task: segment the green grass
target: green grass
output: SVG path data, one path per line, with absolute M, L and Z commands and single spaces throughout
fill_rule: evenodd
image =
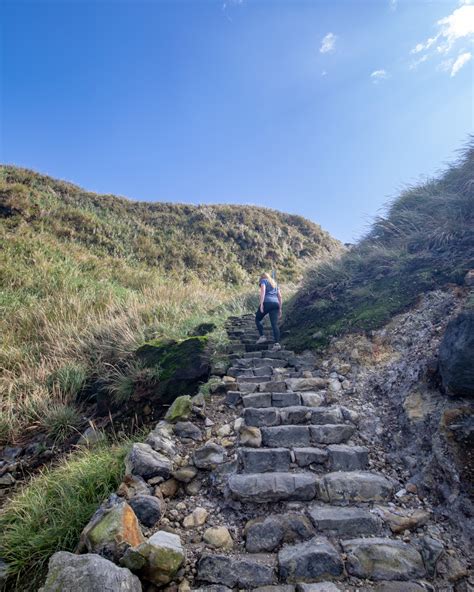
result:
M 459 162 L 449 168 L 440 178 L 406 190 L 389 205 L 385 216 L 377 218 L 367 236 L 337 260 L 317 265 L 308 272 L 301 290 L 294 296 L 288 308 L 283 330 L 289 331 L 286 344 L 297 349 L 326 347 L 331 337 L 355 331 L 369 331 L 383 326 L 394 315 L 413 305 L 421 294 L 448 284 L 462 284 L 465 273 L 474 266 L 474 142 L 470 142 Z
M 46 571 L 48 558 L 58 550 L 74 551 L 79 539 L 80 533 L 98 507 L 120 484 L 124 469 L 124 458 L 129 448 L 129 443 L 111 445 L 102 445 L 92 449 L 85 449 L 62 461 L 60 465 L 45 470 L 31 482 L 4 507 L 0 515 L 0 556 L 8 563 L 11 583 L 9 589 L 16 592 L 30 592 L 37 590 Z
M 77 407 L 69 403 L 53 402 L 40 418 L 40 423 L 42 427 L 51 437 L 55 444 L 61 444 L 71 435 L 79 432 L 80 428 L 84 425 L 84 419 Z

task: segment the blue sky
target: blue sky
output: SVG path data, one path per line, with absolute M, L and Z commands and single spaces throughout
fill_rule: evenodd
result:
M 473 131 L 474 76 L 473 71 L 474 5 L 467 0 L 370 0 L 213 0 L 163 1 L 3 0 L 1 11 L 2 33 L 1 161 L 28 167 L 78 184 L 93 191 L 120 194 L 134 199 L 204 203 L 251 203 L 300 214 L 314 220 L 344 242 L 356 239 L 384 203 L 403 187 L 444 168 Z

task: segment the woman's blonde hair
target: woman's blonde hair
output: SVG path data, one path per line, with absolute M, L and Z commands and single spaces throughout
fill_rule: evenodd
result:
M 277 284 L 276 285 L 276 281 L 268 274 L 269 273 L 263 272 L 260 277 L 260 279 L 264 279 L 268 281 L 272 287 L 273 288 L 275 288 Z

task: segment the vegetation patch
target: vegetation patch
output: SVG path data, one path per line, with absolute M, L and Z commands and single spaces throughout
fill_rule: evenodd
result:
M 337 260 L 318 265 L 309 271 L 302 288 L 291 300 L 284 323 L 287 345 L 298 350 L 325 347 L 331 337 L 350 332 L 372 330 L 382 326 L 394 315 L 413 305 L 421 294 L 448 284 L 462 284 L 467 270 L 474 268 L 474 146 L 470 144 L 460 162 L 453 166 L 440 178 L 406 190 L 388 206 L 387 215 L 376 220 L 367 236 Z
M 0 515 L 0 531 L 2 535 L 0 543 L 0 556 L 8 563 L 11 590 L 26 592 L 37 590 L 46 573 L 48 558 L 58 550 L 74 551 L 82 530 L 99 506 L 120 484 L 124 469 L 124 459 L 130 447 L 129 443 L 111 445 L 104 444 L 94 449 L 85 449 L 72 455 L 55 467 L 46 469 L 10 500 Z

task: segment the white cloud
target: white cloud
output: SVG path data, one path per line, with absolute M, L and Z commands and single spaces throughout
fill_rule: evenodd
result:
M 390 9 L 393 11 L 395 11 L 397 9 L 398 5 L 398 0 L 389 0 Z
M 371 76 L 373 82 L 377 84 L 379 82 L 388 78 L 389 76 L 385 69 L 379 69 L 374 71 L 370 74 L 370 78 Z
M 334 51 L 335 50 L 335 46 L 336 40 L 337 38 L 335 34 L 331 32 L 327 33 L 322 40 L 320 49 L 320 53 L 330 53 Z
M 447 71 L 451 70 L 451 76 L 454 76 L 467 62 L 471 57 L 470 52 L 466 52 L 459 48 L 460 42 L 474 41 L 474 0 L 460 0 L 459 6 L 449 15 L 437 21 L 436 25 L 437 29 L 436 34 L 425 41 L 419 43 L 409 52 L 414 55 L 420 54 L 419 58 L 408 67 L 414 69 L 429 58 L 435 56 L 445 56 L 444 61 L 438 65 L 439 69 Z M 457 59 L 448 54 L 455 51 L 457 47 L 457 52 L 461 51 Z
M 465 52 L 460 54 L 459 55 L 454 62 L 451 69 L 451 77 L 454 77 L 464 65 L 468 63 L 472 58 L 472 54 L 469 52 Z
M 327 72 L 328 71 L 324 70 L 321 72 L 321 76 L 323 77 L 326 77 L 327 76 Z

